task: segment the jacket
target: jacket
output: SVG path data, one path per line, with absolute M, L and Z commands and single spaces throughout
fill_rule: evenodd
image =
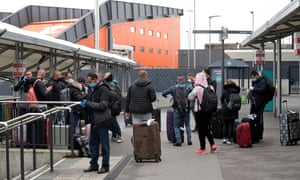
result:
M 240 87 L 234 84 L 226 84 L 228 85 L 224 85 L 223 92 L 221 98 L 222 110 L 222 114 L 224 119 L 234 119 L 238 118 L 238 111 L 236 112 L 232 111 L 227 108 L 227 103 L 229 102 L 229 98 L 230 94 L 239 94 L 240 92 Z
M 153 103 L 156 99 L 156 94 L 154 89 L 151 83 L 151 81 L 142 79 L 137 79 L 128 89 L 127 97 L 126 98 L 125 111 L 127 112 L 139 114 L 144 114 L 152 112 L 153 110 L 152 101 Z
M 266 92 L 267 88 L 266 79 L 262 76 L 260 76 L 257 80 L 252 82 L 252 86 L 255 88 L 252 90 L 251 91 L 251 95 L 250 100 L 251 98 L 251 103 L 256 105 L 257 106 L 264 106 L 265 104 L 264 95 Z
M 70 92 L 70 100 L 73 101 L 77 101 L 77 102 L 83 99 L 86 96 L 82 93 L 84 92 L 83 89 L 82 85 L 76 81 L 72 80 L 74 81 L 69 81 L 68 86 L 67 84 L 67 88 L 69 88 Z M 83 111 L 82 107 L 79 105 L 75 105 L 77 106 L 72 107 L 72 111 L 79 114 L 80 113 L 84 112 Z
M 109 85 L 107 85 L 104 81 L 100 81 L 93 90 L 90 88 L 86 105 L 86 107 L 88 110 L 88 116 L 89 120 L 94 127 L 106 127 L 111 125 L 112 120 L 112 116 L 109 108 L 108 108 L 110 100 L 111 99 L 110 94 Z
M 176 87 L 186 87 L 186 98 L 191 91 L 192 91 L 193 87 L 193 86 L 190 82 L 190 84 L 183 83 L 185 82 L 180 82 L 175 85 L 168 88 L 163 91 L 162 92 L 162 96 L 166 97 L 167 95 L 171 95 L 173 99 L 173 103 L 172 106 L 174 109 L 178 109 L 178 106 L 176 100 L 175 102 L 176 91 Z M 190 105 L 189 103 L 189 107 L 191 107 Z

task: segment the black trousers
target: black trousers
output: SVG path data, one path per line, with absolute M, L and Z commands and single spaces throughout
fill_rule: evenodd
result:
M 212 145 L 214 144 L 214 140 L 210 129 L 210 125 L 211 113 L 208 113 L 200 111 L 195 113 L 196 116 L 195 116 L 198 123 L 198 133 L 200 144 L 200 149 L 204 150 L 206 147 L 206 142 L 205 138 L 206 136 L 208 140 L 210 145 Z

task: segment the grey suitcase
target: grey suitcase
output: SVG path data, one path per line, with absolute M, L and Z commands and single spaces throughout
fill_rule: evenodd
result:
M 280 141 L 281 145 L 290 145 L 297 144 L 297 143 L 300 139 L 300 127 L 299 114 L 298 112 L 294 112 L 289 110 L 287 104 L 287 100 L 284 100 L 282 103 L 282 113 L 280 116 Z

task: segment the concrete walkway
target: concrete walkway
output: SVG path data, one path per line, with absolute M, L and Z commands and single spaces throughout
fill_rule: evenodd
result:
M 83 173 L 83 169 L 87 168 L 89 159 L 85 158 L 66 159 L 58 165 L 54 167 L 54 173 L 47 172 L 35 179 L 94 179 L 143 180 L 164 179 L 162 180 L 181 179 L 230 180 L 278 180 L 286 179 L 293 180 L 299 180 L 300 174 L 300 145 L 288 146 L 281 146 L 279 139 L 279 119 L 274 117 L 273 113 L 269 112 L 264 112 L 265 126 L 264 141 L 258 144 L 254 144 L 252 148 L 240 148 L 237 144 L 227 145 L 223 145 L 221 139 L 215 139 L 218 148 L 216 153 L 209 153 L 202 155 L 195 153 L 195 150 L 199 148 L 199 143 L 197 133 L 192 133 L 193 143 L 192 147 L 185 144 L 180 147 L 175 147 L 167 140 L 164 126 L 162 126 L 161 138 L 162 142 L 162 161 L 158 163 L 154 162 L 136 163 L 132 156 L 132 147 L 130 142 L 130 138 L 132 134 L 132 127 L 125 127 L 122 116 L 118 119 L 122 128 L 124 143 L 111 143 L 111 172 L 102 176 L 94 172 L 90 173 Z M 299 101 L 298 97 L 285 97 L 282 99 L 288 99 L 290 108 L 299 111 Z M 240 117 L 246 116 L 249 111 L 249 104 L 244 104 L 240 113 Z M 162 110 L 162 123 L 165 124 L 166 110 Z

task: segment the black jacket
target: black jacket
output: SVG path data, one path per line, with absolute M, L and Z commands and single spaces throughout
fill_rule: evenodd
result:
M 20 81 L 14 86 L 14 91 L 19 91 L 22 87 L 22 89 L 24 93 L 28 93 L 28 91 L 31 86 L 30 81 L 29 79 L 25 80 L 24 81 L 24 77 L 22 77 Z
M 52 90 L 49 92 L 48 96 L 48 100 L 51 101 L 59 101 L 60 99 L 59 100 L 60 95 L 60 91 L 66 87 L 67 85 L 67 84 L 63 78 L 57 79 L 58 80 L 51 78 L 48 82 L 46 86 L 49 87 L 47 86 L 52 86 Z
M 37 99 L 40 101 L 47 101 L 48 99 L 48 92 L 44 83 L 42 80 L 38 80 L 35 86 L 34 85 L 34 89 Z M 34 83 L 37 79 L 38 78 L 31 78 L 30 80 L 30 84 L 33 85 Z
M 85 96 L 83 92 L 84 92 L 84 87 L 79 83 L 75 81 L 72 81 L 74 82 L 68 84 L 67 87 L 68 88 L 70 89 L 70 99 L 71 101 L 75 101 L 77 102 L 83 99 Z M 72 108 L 72 110 L 73 112 L 78 113 L 78 114 L 83 112 L 83 110 L 81 106 L 79 105 L 77 105 Z
M 126 104 L 125 111 L 127 112 L 139 114 L 143 114 L 148 113 L 153 111 L 152 101 L 153 103 L 156 99 L 156 96 L 155 91 L 152 85 L 151 86 L 151 81 L 142 79 L 138 79 L 129 87 L 126 99 Z
M 88 111 L 88 116 L 89 120 L 94 127 L 106 127 L 111 125 L 112 121 L 112 117 L 109 107 L 108 109 L 109 105 L 111 99 L 109 85 L 104 82 L 105 81 L 100 81 L 93 90 L 89 87 L 89 92 L 86 107 Z
M 255 88 L 251 91 L 251 102 L 257 106 L 264 106 L 265 104 L 264 96 L 266 92 L 267 88 L 266 80 L 264 76 L 260 76 L 256 81 L 252 82 L 252 86 Z
M 222 109 L 223 118 L 226 119 L 234 119 L 238 118 L 238 111 L 236 112 L 232 111 L 227 108 L 227 103 L 229 102 L 229 98 L 230 94 L 239 94 L 240 92 L 240 87 L 234 84 L 226 84 L 228 85 L 224 85 L 224 87 L 223 92 L 221 97 Z

